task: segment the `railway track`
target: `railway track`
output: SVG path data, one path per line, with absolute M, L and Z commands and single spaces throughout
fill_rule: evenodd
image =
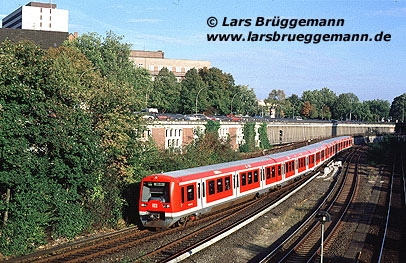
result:
M 209 214 L 203 216 L 197 220 L 190 222 L 187 227 L 170 229 L 165 231 L 157 232 L 139 229 L 136 227 L 126 229 L 109 234 L 102 237 L 97 237 L 82 241 L 73 244 L 69 243 L 62 246 L 34 253 L 26 256 L 13 259 L 7 262 L 88 262 L 104 256 L 118 252 L 130 247 L 134 248 L 143 243 L 148 242 L 153 242 L 157 240 L 163 240 L 167 236 L 178 232 L 196 227 L 198 230 L 193 231 L 191 236 L 201 237 L 199 241 L 183 239 L 175 242 L 171 245 L 163 245 L 157 251 L 162 251 L 161 255 L 157 252 L 150 254 L 147 251 L 145 256 L 138 259 L 139 261 L 157 258 L 157 261 L 162 261 L 169 260 L 189 251 L 193 247 L 195 247 L 232 228 L 244 221 L 244 219 L 251 218 L 260 211 L 265 209 L 279 200 L 287 196 L 289 192 L 301 185 L 307 178 L 303 177 L 298 181 L 287 185 L 278 190 L 268 194 L 265 198 L 250 200 L 232 207 Z M 211 225 L 216 226 L 211 230 L 199 230 L 199 226 L 206 226 Z M 226 221 L 235 222 L 225 224 Z M 182 244 L 188 244 L 187 246 Z
M 404 232 L 402 228 L 404 228 L 404 212 L 401 211 L 405 209 L 406 200 L 405 185 L 405 177 L 403 157 L 404 156 L 400 155 L 394 157 L 391 176 L 390 189 L 388 195 L 386 218 L 384 229 L 381 239 L 382 240 L 379 252 L 379 256 L 377 262 L 401 262 L 402 247 L 405 237 L 403 236 Z
M 242 214 L 245 210 L 250 216 L 249 210 L 259 206 L 264 207 L 286 196 L 294 189 L 300 186 L 309 177 L 303 177 L 299 180 L 287 185 L 276 191 L 269 193 L 263 198 L 257 199 L 253 199 L 237 204 L 230 208 L 220 210 L 215 213 L 205 215 L 194 221 L 188 222 L 187 226 L 179 227 L 157 232 L 139 229 L 134 227 L 115 232 L 101 237 L 97 237 L 72 244 L 70 243 L 55 248 L 37 252 L 26 256 L 13 259 L 6 262 L 20 263 L 31 262 L 41 263 L 44 262 L 88 262 L 107 255 L 112 254 L 130 247 L 135 247 L 140 244 L 162 239 L 166 236 L 198 226 L 216 225 L 216 227 L 211 233 L 218 232 L 220 228 L 225 229 L 226 227 L 223 223 L 238 214 Z M 164 252 L 168 255 L 173 256 L 187 249 L 184 245 L 182 251 L 182 247 Z M 156 257 L 155 254 L 148 254 L 138 260 L 147 258 Z M 162 261 L 166 257 L 160 256 L 158 262 Z M 169 248 L 166 246 L 156 251 L 160 251 Z M 172 246 L 184 242 L 174 242 Z M 190 245 L 197 242 L 187 241 Z M 206 232 L 206 230 L 196 231 L 199 232 Z
M 324 244 L 327 248 L 334 239 L 335 235 L 337 235 L 340 223 L 349 207 L 356 193 L 358 185 L 357 175 L 358 171 L 358 166 L 361 155 L 359 148 L 346 156 L 346 167 L 342 172 L 340 187 L 335 187 L 326 197 L 319 207 L 315 209 L 313 213 L 287 238 L 278 245 L 268 255 L 263 258 L 261 262 L 318 262 L 320 259 L 320 231 L 321 225 L 315 218 L 317 213 L 322 210 L 327 211 L 331 216 L 331 222 L 325 223 L 325 239 Z M 338 186 L 339 181 L 335 182 Z
M 289 186 L 290 189 L 282 194 L 277 198 L 273 197 L 266 197 L 239 210 L 235 213 L 229 215 L 218 219 L 218 220 L 174 241 L 151 252 L 135 260 L 138 262 L 177 262 L 195 253 L 241 228 L 267 212 L 274 207 L 278 205 L 288 198 L 307 184 L 304 181 L 308 182 L 317 176 L 313 175 L 311 178 L 306 178 L 296 182 Z

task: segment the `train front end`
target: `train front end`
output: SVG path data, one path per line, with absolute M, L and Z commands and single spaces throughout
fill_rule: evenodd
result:
M 167 228 L 171 226 L 174 222 L 172 215 L 172 207 L 171 200 L 174 184 L 171 177 L 160 175 L 152 175 L 144 178 L 141 183 L 141 187 L 139 209 L 140 219 L 142 223 L 145 227 L 160 228 Z

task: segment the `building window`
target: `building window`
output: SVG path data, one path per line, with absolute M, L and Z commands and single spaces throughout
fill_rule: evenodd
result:
M 172 71 L 172 66 L 168 66 L 167 69 L 170 71 Z
M 181 67 L 176 67 L 176 72 L 181 72 Z
M 149 71 L 154 71 L 154 65 L 149 65 Z
M 40 26 L 42 29 L 42 22 L 40 22 Z
M 40 13 L 42 13 L 42 8 L 40 8 Z
M 190 70 L 190 67 L 185 67 L 185 73 Z
M 161 71 L 163 67 L 164 66 L 160 65 L 158 67 L 158 71 Z
M 51 28 L 51 22 L 49 25 L 49 28 Z
M 40 20 L 42 20 L 42 15 L 40 15 Z

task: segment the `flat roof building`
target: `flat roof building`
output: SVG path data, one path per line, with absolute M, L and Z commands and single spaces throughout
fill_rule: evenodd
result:
M 210 68 L 211 64 L 209 61 L 197 60 L 175 59 L 166 59 L 164 56 L 164 52 L 160 50 L 156 51 L 146 51 L 132 50 L 130 55 L 130 59 L 137 67 L 141 67 L 147 69 L 151 74 L 155 78 L 158 74 L 162 68 L 166 67 L 169 71 L 173 72 L 176 77 L 178 81 L 184 78 L 187 71 L 193 68 L 200 69 L 205 67 Z
M 18 8 L 14 11 L 2 19 L 2 28 L 21 29 L 34 30 L 51 31 L 64 32 L 68 32 L 68 10 L 56 9 L 56 4 L 35 2 L 30 2 L 24 6 Z

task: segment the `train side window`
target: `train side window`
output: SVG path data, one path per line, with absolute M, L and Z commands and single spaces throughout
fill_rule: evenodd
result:
M 275 176 L 275 167 L 272 167 L 272 178 L 276 177 Z
M 252 172 L 248 172 L 248 184 L 252 184 Z
M 193 201 L 195 199 L 194 196 L 194 185 L 190 185 L 188 186 L 187 187 L 187 201 Z
M 198 199 L 202 198 L 201 197 L 201 192 L 200 194 L 201 190 L 200 186 L 201 188 L 200 183 L 198 183 L 198 190 L 197 191 L 198 195 Z
M 202 186 L 202 191 L 203 189 L 202 193 L 203 191 L 203 197 L 205 197 L 205 184 L 203 181 Z
M 258 182 L 258 170 L 255 170 L 254 173 L 254 183 Z
M 270 179 L 271 175 L 270 171 L 270 167 L 267 167 L 266 170 L 266 178 L 269 179 Z
M 229 176 L 225 178 L 225 191 L 230 190 L 231 187 L 230 186 L 231 184 L 230 183 L 231 177 Z
M 209 195 L 211 195 L 215 193 L 215 184 L 214 180 L 210 180 L 209 182 L 208 180 Z
M 241 176 L 241 186 L 245 186 L 246 184 L 246 173 L 242 173 Z
M 182 187 L 181 190 L 181 195 L 182 203 L 184 203 L 184 187 Z
M 217 193 L 223 192 L 223 179 L 221 178 L 219 179 L 217 179 Z
M 281 165 L 278 165 L 278 176 L 281 176 Z
M 289 173 L 288 172 L 288 163 L 285 163 L 285 174 Z

